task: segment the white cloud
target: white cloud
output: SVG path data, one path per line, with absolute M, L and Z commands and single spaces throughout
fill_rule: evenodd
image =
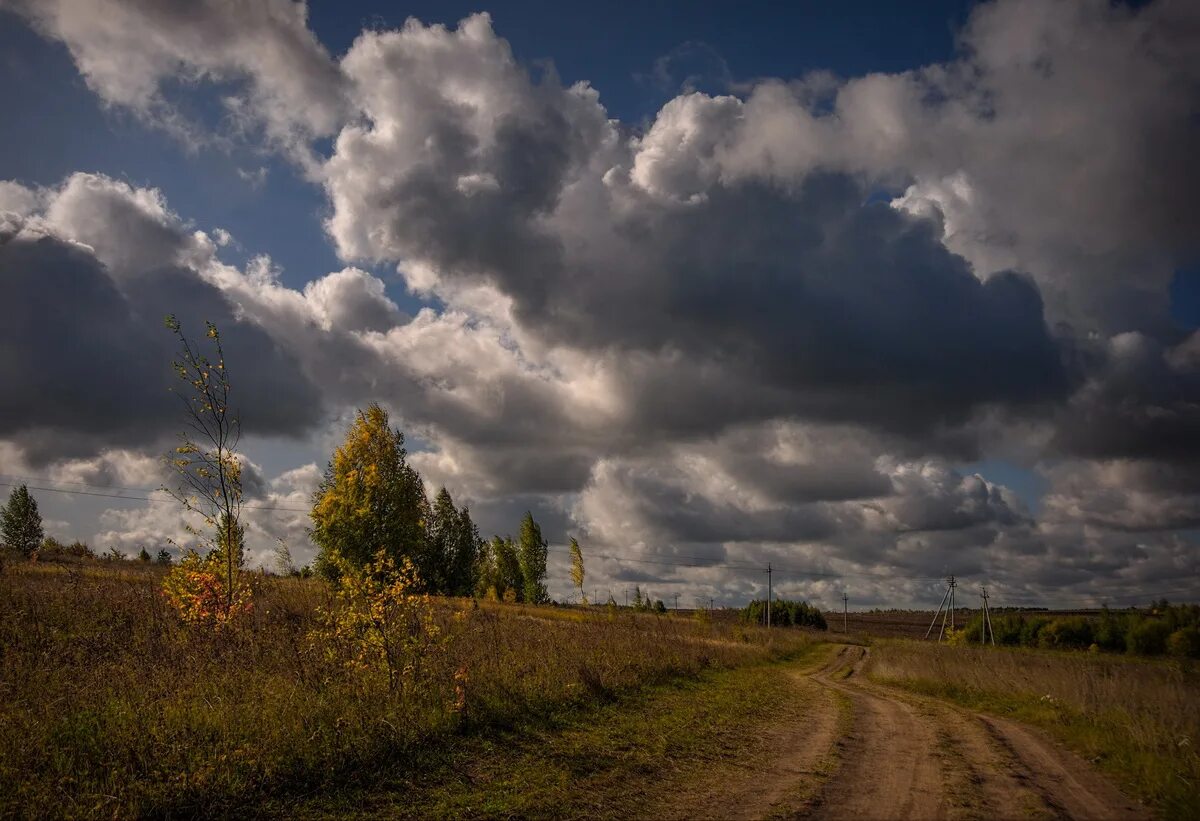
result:
M 106 102 L 128 108 L 194 138 L 202 136 L 173 109 L 163 89 L 174 79 L 240 83 L 237 89 L 224 100 L 230 116 L 264 128 L 269 139 L 293 152 L 303 162 L 312 158 L 306 140 L 332 133 L 346 115 L 344 81 L 334 61 L 308 28 L 306 3 L 289 0 L 265 0 L 246 4 L 207 0 L 181 4 L 134 0 L 6 0 L 3 4 L 28 17 L 41 32 L 65 44 L 89 87 Z

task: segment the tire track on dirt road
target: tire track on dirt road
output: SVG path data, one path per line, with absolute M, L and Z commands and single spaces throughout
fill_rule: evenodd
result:
M 870 655 L 866 647 L 847 647 L 829 664 L 813 674 L 815 680 L 850 700 L 854 716 L 849 736 L 839 754 L 840 766 L 806 806 L 793 813 L 791 817 L 823 819 L 1083 819 L 1145 819 L 1150 815 L 1119 792 L 1081 760 L 1041 737 L 1037 732 L 1010 721 L 971 713 L 935 699 L 913 695 L 867 681 L 862 671 Z
M 812 708 L 802 719 L 779 723 L 769 728 L 766 746 L 771 755 L 766 759 L 745 761 L 713 772 L 703 788 L 660 814 L 668 818 L 729 820 L 786 816 L 800 807 L 828 774 L 830 751 L 838 742 L 842 712 L 837 694 L 821 686 L 810 669 L 796 668 L 788 671 L 798 698 L 804 699 Z M 820 669 L 824 669 L 837 662 L 835 657 Z

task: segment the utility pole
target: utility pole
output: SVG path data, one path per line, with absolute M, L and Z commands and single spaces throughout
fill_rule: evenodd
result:
M 628 607 L 628 590 L 627 587 L 624 591 L 625 607 Z
M 993 648 L 996 644 L 994 634 L 994 630 L 990 619 L 989 596 L 986 586 L 981 586 L 980 593 L 983 603 L 983 620 L 982 625 L 983 629 L 983 633 L 981 644 L 986 645 L 989 635 Z
M 950 619 L 950 628 L 953 632 L 955 628 L 955 593 L 954 593 L 957 582 L 952 574 L 948 579 L 948 583 L 950 591 L 949 603 Z
M 768 580 L 768 591 L 766 615 L 767 619 L 767 626 L 769 630 L 771 627 L 771 610 L 772 588 L 772 569 L 769 562 L 767 570 Z
M 844 609 L 843 630 L 844 633 L 848 633 L 848 595 L 844 589 L 843 594 Z
M 950 627 L 952 631 L 955 625 L 954 616 L 954 590 L 957 584 L 955 577 L 952 575 L 947 577 L 947 588 L 925 636 L 928 639 L 934 626 L 937 622 L 939 615 L 943 618 L 938 640 L 941 641 L 946 629 L 947 617 L 950 621 Z
M 675 604 L 674 608 L 677 612 L 679 609 L 678 602 L 679 598 L 679 594 L 675 592 L 674 597 L 674 604 Z
M 710 617 L 715 609 L 714 603 L 714 599 L 710 596 Z

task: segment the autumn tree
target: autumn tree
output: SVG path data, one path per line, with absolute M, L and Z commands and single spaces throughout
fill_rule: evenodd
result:
M 238 613 L 249 609 L 249 591 L 239 578 L 244 528 L 239 522 L 242 505 L 242 464 L 236 450 L 241 436 L 240 419 L 229 401 L 232 389 L 220 334 L 215 324 L 207 321 L 205 337 L 212 350 L 208 355 L 187 337 L 175 315 L 166 317 L 166 327 L 175 334 L 179 347 L 173 369 L 186 387 L 176 392 L 185 408 L 186 430 L 180 435 L 181 443 L 167 460 L 177 480 L 165 488 L 188 512 L 199 516 L 205 527 L 186 526 L 191 533 L 210 548 L 206 560 L 196 556 L 173 571 L 164 582 L 169 597 L 183 609 L 193 606 L 203 612 L 184 615 L 189 621 L 227 623 Z M 224 610 L 220 613 L 208 613 L 213 606 Z
M 585 571 L 583 558 L 581 549 L 576 538 L 572 537 L 569 543 L 569 548 L 571 560 L 571 578 L 573 585 L 579 589 L 581 602 L 584 604 L 588 604 L 584 590 Z
M 319 549 L 317 569 L 328 578 L 338 578 L 340 562 L 360 568 L 373 561 L 378 551 L 383 550 L 399 564 L 401 559 L 407 559 L 415 569 L 421 589 L 429 589 L 430 582 L 441 576 L 440 558 L 430 552 L 426 531 L 430 508 L 420 476 L 408 463 L 403 434 L 397 429 L 390 428 L 388 414 L 377 404 L 372 404 L 365 410 L 357 413 L 341 446 L 336 449 L 315 495 L 310 517 L 313 523 L 311 534 Z
M 528 603 L 536 604 L 548 601 L 548 595 L 545 583 L 548 549 L 548 545 L 542 535 L 540 528 L 528 510 L 522 520 L 518 545 L 518 555 L 523 584 L 523 600 Z
M 0 538 L 8 548 L 26 557 L 30 557 L 43 541 L 44 533 L 41 518 L 36 501 L 29 492 L 26 485 L 22 484 L 12 490 L 7 504 L 0 508 Z

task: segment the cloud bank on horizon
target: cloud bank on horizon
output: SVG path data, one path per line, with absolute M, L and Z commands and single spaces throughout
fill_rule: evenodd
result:
M 1169 289 L 1176 271 L 1200 259 L 1200 7 L 1161 0 L 1133 10 L 1098 0 L 989 2 L 972 11 L 953 62 L 843 79 L 823 73 L 729 83 L 728 95 L 680 92 L 644 128 L 610 118 L 598 89 L 523 66 L 483 13 L 449 27 L 410 21 L 398 30 L 363 30 L 345 54 L 333 57 L 308 27 L 304 4 L 88 0 L 0 1 L 46 37 L 64 43 L 89 89 L 105 102 L 200 148 L 220 138 L 177 112 L 163 89 L 179 83 L 220 85 L 228 130 L 284 157 L 327 198 L 326 235 L 346 267 L 289 288 L 265 255 L 237 267 L 222 256 L 238 229 L 200 231 L 154 190 L 83 170 L 45 188 L 0 181 L 0 444 L 4 472 L 105 486 L 151 486 L 181 420 L 169 395 L 171 342 L 160 321 L 170 311 L 194 328 L 207 318 L 222 326 L 248 434 L 328 440 L 350 409 L 378 399 L 422 445 L 412 459 L 427 480 L 468 502 L 485 528 L 508 528 L 531 506 L 557 542 L 579 535 L 598 589 L 647 582 L 655 594 L 746 599 L 766 581 L 740 567 L 773 564 L 818 575 L 783 574 L 783 593 L 831 602 L 849 580 L 862 602 L 918 603 L 944 571 L 992 584 L 998 601 L 1104 600 L 1165 591 L 1194 599 L 1200 514 L 1200 334 L 1172 319 Z M 306 556 L 303 509 L 320 471 L 312 464 L 272 478 L 251 470 L 255 502 L 290 510 L 251 512 L 251 542 L 264 557 L 277 536 Z M 105 511 L 96 541 L 128 547 L 180 534 L 177 511 L 154 505 Z M 988 458 L 1037 467 L 1048 489 L 1034 509 L 1013 490 L 956 467 Z M 365 267 L 389 265 L 428 306 L 409 316 Z

